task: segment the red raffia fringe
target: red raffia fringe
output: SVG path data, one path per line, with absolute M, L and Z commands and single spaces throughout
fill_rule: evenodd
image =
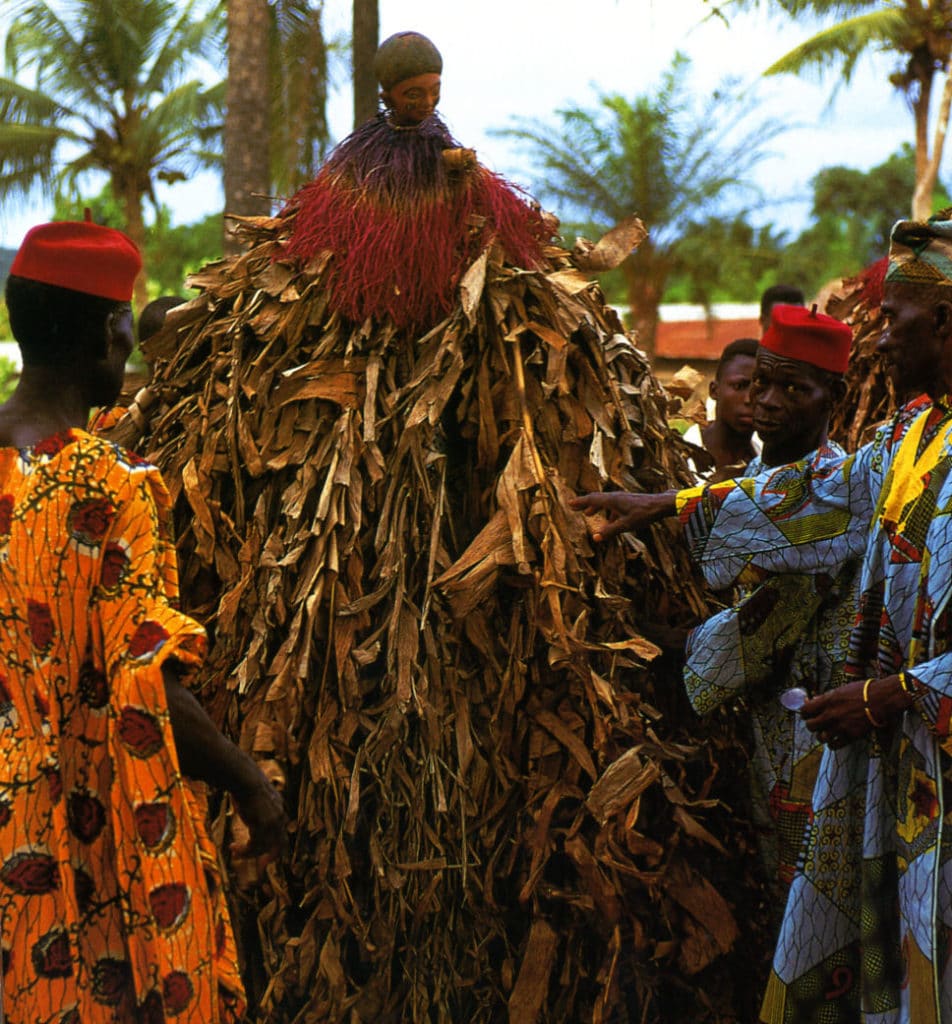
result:
M 859 276 L 863 286 L 860 296 L 860 301 L 870 308 L 878 307 L 882 302 L 885 276 L 888 269 L 888 257 L 882 257 L 863 270 Z
M 481 166 L 459 174 L 449 174 L 442 166 L 441 150 L 453 142 L 448 136 L 415 141 L 378 122 L 373 144 L 351 145 L 348 160 L 332 159 L 287 205 L 284 212 L 295 214 L 291 235 L 278 258 L 309 259 L 327 250 L 334 254 L 328 270 L 329 307 L 358 324 L 370 316 L 389 316 L 398 327 L 430 328 L 454 308 L 454 292 L 463 271 L 485 247 L 497 241 L 510 263 L 530 269 L 539 265 L 542 244 L 550 234 L 540 210 L 523 199 L 508 181 Z M 381 132 L 387 132 L 405 148 L 381 153 Z

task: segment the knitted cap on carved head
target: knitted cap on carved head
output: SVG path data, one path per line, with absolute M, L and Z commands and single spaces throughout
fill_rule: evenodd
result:
M 374 59 L 374 70 L 377 80 L 386 91 L 400 82 L 418 75 L 431 73 L 440 74 L 442 70 L 442 57 L 433 43 L 425 36 L 416 32 L 406 31 L 393 34 L 383 42 L 378 49 Z

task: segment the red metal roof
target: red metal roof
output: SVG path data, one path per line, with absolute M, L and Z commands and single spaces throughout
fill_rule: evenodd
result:
M 759 339 L 761 331 L 757 318 L 744 319 L 721 319 L 660 322 L 656 331 L 654 352 L 657 357 L 675 359 L 696 359 L 717 360 L 725 346 L 737 338 L 748 337 Z

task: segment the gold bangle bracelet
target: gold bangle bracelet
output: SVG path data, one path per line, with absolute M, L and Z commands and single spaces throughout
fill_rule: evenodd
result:
M 873 715 L 870 708 L 869 701 L 868 692 L 870 684 L 873 680 L 870 678 L 865 681 L 862 693 L 863 703 L 863 707 L 865 715 L 870 724 L 875 728 L 881 728 L 886 724 L 876 720 Z
M 909 678 L 904 670 L 899 671 L 898 676 L 901 688 L 903 692 L 915 701 L 919 695 L 913 683 L 910 682 Z

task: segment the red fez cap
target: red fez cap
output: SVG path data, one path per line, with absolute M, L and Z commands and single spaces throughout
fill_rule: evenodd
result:
M 778 304 L 771 309 L 771 323 L 759 343 L 762 347 L 780 356 L 801 361 L 840 375 L 846 371 L 852 339 L 852 332 L 849 326 L 830 316 L 817 312 L 815 304 L 810 310 L 802 306 Z
M 29 230 L 15 256 L 9 273 L 27 279 L 121 302 L 131 301 L 134 281 L 142 265 L 141 257 L 135 244 L 120 231 L 93 223 L 64 221 L 38 225 Z

